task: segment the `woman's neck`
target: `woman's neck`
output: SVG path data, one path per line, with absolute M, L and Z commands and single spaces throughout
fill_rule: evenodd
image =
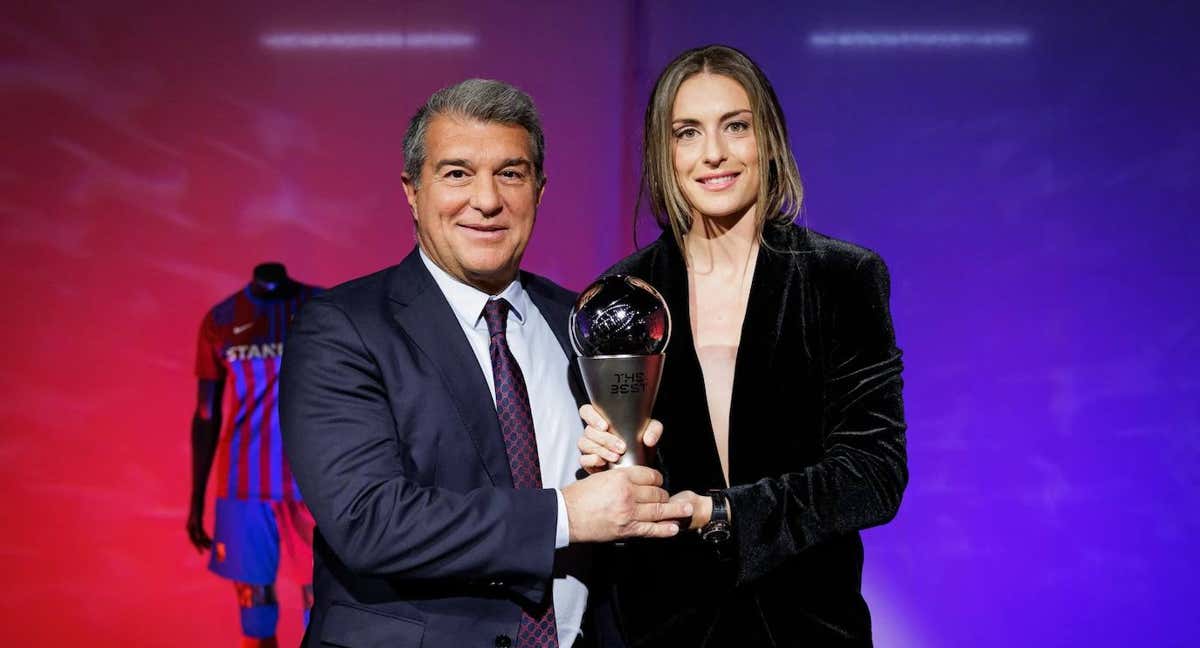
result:
M 743 272 L 750 257 L 758 251 L 759 234 L 753 207 L 742 214 L 723 218 L 712 218 L 701 215 L 694 216 L 693 225 L 684 237 L 689 266 L 694 272 L 704 274 L 713 273 L 722 274 Z

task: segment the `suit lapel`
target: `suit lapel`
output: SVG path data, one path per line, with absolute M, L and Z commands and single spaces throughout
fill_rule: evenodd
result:
M 521 272 L 521 279 L 522 285 L 550 327 L 568 359 L 575 354 L 569 338 L 568 323 L 571 305 L 557 301 L 543 290 L 543 287 L 535 277 L 525 272 Z
M 408 336 L 437 367 L 446 388 L 457 406 L 457 412 L 473 441 L 493 485 L 511 488 L 512 482 L 507 456 L 494 405 L 486 380 L 481 373 L 480 366 L 449 304 L 414 249 L 399 266 L 393 275 L 389 289 L 393 315 Z
M 569 338 L 569 321 L 571 304 L 558 301 L 544 287 L 541 280 L 528 273 L 521 272 L 522 284 L 544 319 L 551 329 L 568 360 L 568 384 L 577 405 L 581 405 L 589 401 L 579 371 L 575 352 Z

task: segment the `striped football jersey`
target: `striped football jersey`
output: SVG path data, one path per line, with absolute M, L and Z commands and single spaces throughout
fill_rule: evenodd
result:
M 196 374 L 199 379 L 224 381 L 222 430 L 216 456 L 217 496 L 257 500 L 297 500 L 301 498 L 282 448 L 277 402 L 279 369 L 287 332 L 294 314 L 303 303 L 322 289 L 301 283 L 287 298 L 256 297 L 247 287 L 214 306 L 205 316 L 200 329 L 196 361 Z

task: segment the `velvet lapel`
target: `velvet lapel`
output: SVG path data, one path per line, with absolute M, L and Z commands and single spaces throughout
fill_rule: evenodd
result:
M 493 401 L 486 381 L 481 373 L 479 364 L 449 304 L 414 249 L 389 277 L 389 296 L 393 304 L 393 315 L 408 336 L 438 368 L 445 386 L 456 404 L 458 414 L 473 440 L 484 467 L 495 486 L 512 488 L 512 480 L 505 449 Z
M 672 464 L 672 473 L 688 475 L 671 486 L 675 489 L 693 488 L 700 484 L 716 487 L 724 481 L 713 433 L 702 370 L 696 352 L 691 328 L 688 279 L 685 261 L 671 234 L 669 230 L 660 237 L 662 252 L 655 260 L 652 277 L 646 277 L 663 295 L 671 314 L 671 337 L 666 353 L 663 382 L 658 403 L 670 411 L 692 410 L 690 429 L 673 430 L 664 427 L 664 435 L 683 434 L 689 437 L 686 441 L 663 442 L 663 465 Z M 684 456 L 666 456 L 673 451 Z
M 743 483 L 739 478 L 753 454 L 753 429 L 743 429 L 745 422 L 756 420 L 755 395 L 770 393 L 768 372 L 779 338 L 792 265 L 787 230 L 768 229 L 763 233 L 770 248 L 786 250 L 780 254 L 760 245 L 740 336 L 731 397 L 729 431 L 731 484 Z M 691 329 L 689 291 L 686 264 L 669 231 L 662 236 L 663 253 L 656 262 L 652 282 L 663 294 L 671 311 L 673 331 L 667 361 L 673 385 L 673 398 L 679 403 L 693 403 L 702 413 L 703 428 L 684 433 L 697 435 L 690 447 L 701 455 L 697 459 L 705 465 L 700 472 L 707 483 L 717 485 L 723 482 L 703 377 Z
M 740 336 L 730 404 L 729 441 L 730 484 L 749 483 L 753 478 L 742 478 L 754 455 L 753 435 L 764 431 L 758 429 L 762 413 L 754 410 L 761 407 L 759 399 L 772 392 L 771 371 L 786 309 L 788 288 L 793 256 L 787 251 L 793 249 L 786 238 L 789 230 L 775 229 L 768 225 L 764 232 L 765 245 L 760 244 Z

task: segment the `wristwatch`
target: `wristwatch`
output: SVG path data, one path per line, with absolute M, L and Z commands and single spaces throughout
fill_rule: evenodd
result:
M 723 545 L 730 540 L 732 532 L 729 516 L 728 504 L 724 490 L 713 489 L 708 491 L 707 495 L 712 498 L 712 511 L 710 519 L 700 530 L 701 539 L 707 543 L 717 546 Z

